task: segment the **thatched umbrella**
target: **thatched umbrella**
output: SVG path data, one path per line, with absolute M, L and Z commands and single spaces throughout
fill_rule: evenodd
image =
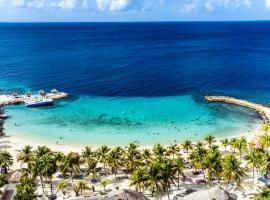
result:
M 18 97 L 19 95 L 19 93 L 15 92 L 13 93 L 12 94 L 13 97 Z
M 17 183 L 19 183 L 22 177 L 22 173 L 18 171 L 17 171 L 13 173 L 10 178 L 10 182 Z
M 46 94 L 44 90 L 39 90 L 38 93 L 39 95 L 44 97 Z
M 182 198 L 184 200 L 193 200 L 198 199 L 211 200 L 215 199 L 216 200 L 234 200 L 234 198 L 230 196 L 228 192 L 219 187 L 215 187 L 207 190 L 204 190 L 196 192 L 193 193 Z
M 51 93 L 55 94 L 59 92 L 58 90 L 54 88 L 54 89 L 51 90 Z
M 25 93 L 25 96 L 30 97 L 32 96 L 32 93 L 29 91 Z

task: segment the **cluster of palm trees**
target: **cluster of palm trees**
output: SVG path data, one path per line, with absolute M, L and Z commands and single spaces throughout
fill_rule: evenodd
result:
M 111 174 L 116 177 L 120 172 L 129 175 L 130 185 L 140 192 L 148 191 L 153 196 L 158 197 L 167 194 L 168 198 L 172 187 L 180 188 L 181 182 L 187 180 L 187 172 L 191 171 L 195 174 L 202 174 L 204 178 L 211 187 L 217 183 L 226 185 L 233 182 L 240 187 L 244 177 L 249 175 L 247 172 L 251 170 L 253 178 L 255 177 L 255 171 L 262 174 L 266 172 L 266 175 L 270 173 L 270 154 L 268 150 L 270 146 L 270 136 L 266 133 L 260 137 L 257 143 L 253 142 L 248 143 L 244 137 L 237 139 L 224 139 L 220 141 L 224 147 L 224 151 L 216 144 L 214 136 L 208 135 L 203 142 L 192 143 L 188 140 L 184 141 L 181 145 L 173 144 L 166 146 L 159 144 L 154 145 L 152 149 L 142 149 L 136 143 L 131 143 L 127 146 L 123 148 L 118 146 L 113 148 L 104 145 L 95 150 L 88 146 L 83 149 L 81 154 L 72 152 L 65 154 L 61 152 L 54 152 L 46 146 L 41 146 L 34 150 L 31 146 L 27 146 L 22 149 L 17 158 L 22 164 L 23 177 L 17 187 L 17 191 L 20 191 L 20 196 L 16 197 L 18 199 L 28 199 L 26 195 L 34 197 L 36 179 L 40 181 L 41 187 L 44 193 L 46 184 L 50 190 L 51 195 L 55 195 L 54 190 L 53 177 L 59 171 L 65 178 L 57 183 L 57 189 L 65 195 L 68 189 L 72 188 L 74 192 L 77 196 L 81 195 L 86 189 L 95 191 L 95 184 L 90 188 L 86 181 L 80 181 L 73 184 L 73 178 L 79 174 L 90 177 L 93 183 L 100 182 L 106 193 L 106 187 L 110 182 L 106 179 L 99 178 Z M 12 158 L 8 152 L 4 151 L 0 153 L 0 166 L 4 174 L 7 173 L 9 168 L 13 163 Z

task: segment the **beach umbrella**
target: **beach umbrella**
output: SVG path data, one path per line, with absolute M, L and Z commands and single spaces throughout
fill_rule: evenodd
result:
M 30 97 L 32 96 L 32 93 L 29 91 L 25 93 L 25 96 Z
M 12 94 L 13 97 L 18 97 L 20 95 L 16 92 L 15 92 L 13 93 Z
M 45 96 L 46 94 L 44 90 L 39 90 L 38 93 L 40 96 Z
M 13 173 L 10 178 L 10 182 L 17 183 L 19 183 L 22 177 L 22 173 L 18 171 L 17 171 Z
M 216 200 L 236 200 L 231 196 L 230 196 L 228 192 L 224 190 L 219 187 L 215 187 L 213 188 L 196 192 L 193 193 L 182 198 L 184 200 L 189 200 L 200 199 L 211 200 L 215 199 Z
M 58 90 L 54 88 L 54 89 L 51 90 L 51 93 L 55 94 L 59 92 Z

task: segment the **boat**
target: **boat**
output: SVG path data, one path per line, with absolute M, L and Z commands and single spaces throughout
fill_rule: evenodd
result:
M 8 118 L 8 115 L 6 114 L 0 114 L 0 119 L 4 119 Z
M 25 106 L 28 107 L 40 107 L 53 105 L 54 101 L 53 99 L 47 98 L 33 98 L 35 99 L 31 99 L 25 102 Z

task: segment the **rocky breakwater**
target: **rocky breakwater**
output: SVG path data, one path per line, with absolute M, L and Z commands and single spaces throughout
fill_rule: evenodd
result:
M 0 107 L 9 105 L 20 104 L 26 103 L 29 99 L 38 97 L 43 98 L 49 98 L 55 100 L 59 100 L 64 99 L 69 97 L 69 95 L 68 93 L 60 92 L 54 92 L 52 93 L 46 93 L 48 94 L 43 93 L 40 95 L 41 94 L 36 95 L 28 94 L 22 95 L 16 94 L 12 94 L 10 95 L 6 94 L 0 95 Z
M 205 100 L 206 100 L 210 102 L 218 102 L 230 104 L 245 107 L 251 109 L 257 112 L 258 114 L 264 122 L 265 123 L 269 123 L 270 121 L 270 108 L 257 103 L 250 102 L 245 100 L 238 99 L 233 97 L 225 96 L 205 96 Z

